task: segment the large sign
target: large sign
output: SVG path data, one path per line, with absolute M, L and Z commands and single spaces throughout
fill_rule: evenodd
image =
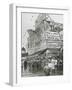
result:
M 50 48 L 60 48 L 61 44 L 62 43 L 56 42 L 52 42 L 54 43 L 47 43 L 47 47 Z
M 49 41 L 58 41 L 59 40 L 60 42 L 60 37 L 58 32 L 54 32 L 46 31 L 47 32 L 43 33 L 43 38 L 48 40 Z

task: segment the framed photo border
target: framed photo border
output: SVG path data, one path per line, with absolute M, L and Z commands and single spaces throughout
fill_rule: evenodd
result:
M 14 42 L 16 46 L 16 49 L 15 50 L 13 48 L 12 54 L 10 58 L 11 59 L 12 56 L 14 56 L 14 53 L 13 52 L 16 52 L 16 56 L 14 57 L 13 61 L 11 66 L 11 60 L 10 60 L 10 67 L 11 68 L 10 71 L 12 71 L 12 75 L 10 73 L 9 76 L 10 78 L 9 79 L 11 80 L 9 81 L 11 85 L 17 85 L 18 84 L 18 76 L 17 76 L 17 65 L 18 65 L 18 62 L 17 62 L 17 8 L 32 8 L 32 9 L 35 9 L 36 8 L 36 9 L 53 9 L 53 10 L 64 10 L 65 11 L 65 10 L 68 11 L 69 9 L 61 9 L 61 8 L 46 8 L 44 7 L 44 8 L 41 7 L 25 7 L 23 5 L 18 5 L 18 4 L 17 5 L 16 4 L 11 4 L 10 6 L 12 6 L 12 11 L 14 12 L 12 13 L 12 19 L 13 19 L 13 21 L 10 20 L 10 22 L 12 22 L 13 25 L 12 26 L 13 26 L 13 32 L 12 32 L 12 35 L 13 35 L 13 33 L 16 33 L 14 35 L 16 34 L 16 37 L 15 37 L 16 43 L 14 41 L 12 48 L 14 46 Z M 16 25 L 16 27 L 13 26 L 14 25 L 14 21 L 15 21 L 16 24 L 15 25 Z M 22 26 L 21 26 L 21 34 L 22 34 Z M 16 57 L 16 62 L 14 61 L 15 60 L 15 57 Z M 14 18 L 13 15 L 16 15 Z M 21 16 L 23 12 L 21 12 Z M 22 21 L 21 21 L 21 25 L 22 25 Z M 21 36 L 21 40 L 22 40 L 22 36 Z M 10 29 L 11 29 L 11 26 L 10 26 Z M 21 41 L 21 44 L 22 44 L 22 41 Z M 13 68 L 13 66 L 16 68 Z M 16 20 L 14 20 L 16 18 Z M 16 31 L 14 31 L 16 29 Z M 13 36 L 11 37 L 12 38 Z M 22 18 L 22 16 L 21 17 Z M 11 9 L 10 10 L 11 10 Z M 27 13 L 27 12 L 26 13 Z M 30 12 L 31 13 L 31 12 Z M 12 41 L 13 42 L 13 41 Z M 10 44 L 11 45 L 11 44 Z M 21 46 L 22 46 L 22 45 Z M 15 66 L 14 66 L 15 65 Z M 14 70 L 15 69 L 15 70 Z M 12 78 L 12 79 L 11 79 Z

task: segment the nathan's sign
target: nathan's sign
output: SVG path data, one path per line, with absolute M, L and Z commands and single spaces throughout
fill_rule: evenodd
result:
M 44 38 L 49 41 L 60 41 L 60 37 L 58 32 L 52 32 L 48 31 L 43 34 L 43 38 Z

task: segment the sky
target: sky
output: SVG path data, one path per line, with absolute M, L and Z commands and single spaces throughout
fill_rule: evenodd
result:
M 27 43 L 28 34 L 27 31 L 28 29 L 32 29 L 35 30 L 35 21 L 37 18 L 39 14 L 40 13 L 22 13 L 22 47 L 25 47 L 26 49 Z M 63 15 L 53 14 L 49 14 L 49 16 L 56 22 L 64 24 L 63 23 Z

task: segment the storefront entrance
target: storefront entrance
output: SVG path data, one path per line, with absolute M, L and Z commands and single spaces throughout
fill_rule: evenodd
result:
M 28 69 L 27 68 L 27 61 L 24 61 L 24 70 Z

